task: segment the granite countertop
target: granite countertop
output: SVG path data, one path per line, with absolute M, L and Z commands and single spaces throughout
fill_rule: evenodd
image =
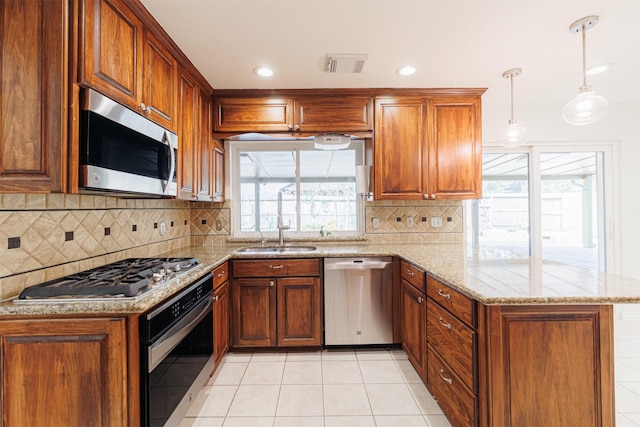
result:
M 189 246 L 157 256 L 196 257 L 202 264 L 174 282 L 153 290 L 140 297 L 124 300 L 104 300 L 85 302 L 53 302 L 45 304 L 16 304 L 9 300 L 0 303 L 0 316 L 16 315 L 103 314 L 131 314 L 145 312 L 222 263 L 233 258 L 259 259 L 264 258 L 348 257 L 367 256 L 399 256 L 427 271 L 431 275 L 464 294 L 486 305 L 555 304 L 595 304 L 640 303 L 640 280 L 610 274 L 531 257 L 525 257 L 486 248 L 475 248 L 459 243 L 398 244 L 389 243 L 339 242 L 313 243 L 318 249 L 312 252 L 264 255 L 237 252 L 238 248 L 253 245 L 247 242 L 220 246 Z

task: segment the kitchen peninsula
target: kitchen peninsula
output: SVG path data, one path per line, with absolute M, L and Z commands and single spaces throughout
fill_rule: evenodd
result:
M 471 304 L 470 328 L 474 337 L 470 346 L 472 365 L 471 397 L 468 403 L 453 391 L 455 399 L 440 398 L 440 403 L 454 425 L 460 424 L 465 417 L 472 416 L 476 425 L 577 425 L 614 426 L 613 319 L 612 303 L 640 303 L 640 281 L 529 257 L 517 257 L 455 243 L 419 244 L 316 243 L 317 251 L 273 256 L 279 258 L 315 258 L 345 256 L 393 256 L 426 271 L 426 282 L 440 287 L 437 292 L 462 297 Z M 240 244 L 189 246 L 162 255 L 174 257 L 197 257 L 202 264 L 179 283 L 149 293 L 144 299 L 127 302 L 20 304 L 7 301 L 0 304 L 0 315 L 5 322 L 63 317 L 134 317 L 176 292 L 189 281 L 223 264 L 239 258 L 252 259 L 265 258 L 264 254 L 237 253 Z M 446 384 L 462 387 L 456 374 L 443 374 L 441 370 L 434 373 Z M 433 367 L 439 360 L 427 336 L 427 357 Z M 425 377 L 427 385 L 436 396 L 441 385 L 435 384 L 433 375 Z M 393 286 L 398 287 L 399 271 Z

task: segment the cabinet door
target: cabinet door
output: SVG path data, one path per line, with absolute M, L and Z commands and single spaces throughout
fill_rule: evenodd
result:
M 122 0 L 85 0 L 82 8 L 84 25 L 83 75 L 81 79 L 86 83 L 108 96 L 134 108 L 138 108 L 142 87 L 143 35 L 143 25 Z
M 196 178 L 199 173 L 199 168 L 196 160 L 196 150 L 199 146 L 197 141 L 198 135 L 197 126 L 199 123 L 200 112 L 198 106 L 199 89 L 188 74 L 184 72 L 179 72 L 179 108 L 180 116 L 178 136 L 179 140 L 178 168 L 178 199 L 195 200 L 196 196 Z
M 144 88 L 142 100 L 145 105 L 145 112 L 148 117 L 168 129 L 177 130 L 176 121 L 177 71 L 177 61 L 168 51 L 149 31 L 145 31 L 143 79 Z
M 371 97 L 312 97 L 308 98 L 295 98 L 295 110 L 294 127 L 298 126 L 297 130 L 305 132 L 328 132 L 369 131 L 373 130 L 373 102 Z
M 68 91 L 67 62 L 68 2 L 7 0 L 0 3 L 0 105 L 0 192 L 64 192 L 67 163 L 67 95 Z
M 250 278 L 248 279 L 238 279 L 234 281 L 233 296 L 233 343 L 235 347 L 251 347 L 276 346 L 276 279 L 262 278 Z
M 214 180 L 214 164 L 215 148 L 211 133 L 211 99 L 205 94 L 200 91 L 199 100 L 200 111 L 199 130 L 199 141 L 198 150 L 199 166 L 200 174 L 199 172 L 197 199 L 199 201 L 213 201 Z
M 2 381 L 2 404 L 4 426 L 126 426 L 128 405 L 127 392 L 127 345 L 125 319 L 71 319 L 67 320 L 38 320 L 2 322 L 1 346 L 3 366 Z
M 213 298 L 214 336 L 214 355 L 215 365 L 217 366 L 228 349 L 229 345 L 230 315 L 229 282 L 227 281 L 222 284 L 215 292 Z
M 427 161 L 426 140 L 424 120 L 425 116 L 425 104 L 422 99 L 404 98 L 385 98 L 376 100 L 376 124 L 374 148 L 374 199 L 423 199 L 426 193 L 427 179 Z
M 304 278 L 283 278 L 277 279 L 277 322 L 278 328 L 277 342 L 279 346 L 322 346 L 322 304 L 321 299 L 322 295 L 320 279 L 316 277 L 306 277 Z
M 282 131 L 286 132 L 294 130 L 293 115 L 293 99 L 287 98 L 216 98 L 214 102 L 214 131 L 221 132 L 259 132 Z
M 480 198 L 482 189 L 482 149 L 481 126 L 481 109 L 479 97 L 444 97 L 429 99 L 428 118 L 429 129 L 428 136 L 430 149 L 429 154 L 429 190 L 430 198 L 444 199 L 457 199 Z
M 224 147 L 221 141 L 215 140 L 214 143 L 214 193 L 213 197 L 215 202 L 224 202 L 225 173 L 225 152 Z
M 402 334 L 402 346 L 406 353 L 410 361 L 422 379 L 426 382 L 426 299 L 425 294 L 421 292 L 406 281 L 402 280 L 401 304 Z
M 531 306 L 487 306 L 488 321 L 487 325 L 489 385 L 486 400 L 489 415 L 488 426 L 615 426 L 614 394 L 613 323 L 613 306 L 580 306 L 545 306 L 535 305 Z

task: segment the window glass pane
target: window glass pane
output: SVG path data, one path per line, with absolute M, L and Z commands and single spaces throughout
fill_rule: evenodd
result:
M 578 152 L 576 153 L 540 153 L 541 171 L 541 211 L 542 257 L 546 259 L 598 269 L 598 226 L 597 161 L 597 152 Z
M 483 155 L 483 199 L 471 201 L 471 215 L 467 215 L 468 225 L 474 243 L 529 256 L 529 189 L 528 182 L 529 170 L 527 153 L 489 153 Z
M 311 232 L 325 235 L 335 232 L 357 233 L 358 229 L 359 211 L 361 203 L 356 194 L 355 167 L 362 158 L 363 143 L 360 141 L 352 143 L 349 149 L 333 151 L 313 150 L 313 143 L 292 143 L 287 146 L 293 149 L 263 151 L 256 149 L 238 150 L 237 162 L 240 173 L 240 232 L 254 232 L 258 229 L 263 232 L 277 232 L 278 201 L 278 192 L 282 192 L 282 212 L 284 224 L 290 226 L 287 235 L 296 232 Z M 296 177 L 297 165 L 299 163 L 299 172 Z

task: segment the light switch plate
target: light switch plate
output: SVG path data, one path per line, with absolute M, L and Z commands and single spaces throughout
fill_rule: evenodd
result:
M 413 217 L 407 217 L 406 220 L 406 225 L 409 229 L 410 228 L 414 226 L 414 222 Z
M 440 217 L 432 217 L 430 221 L 431 227 L 435 228 L 442 227 L 442 218 Z
M 372 226 L 374 229 L 378 229 L 380 226 L 380 224 L 379 219 L 374 217 L 373 219 L 372 217 Z

